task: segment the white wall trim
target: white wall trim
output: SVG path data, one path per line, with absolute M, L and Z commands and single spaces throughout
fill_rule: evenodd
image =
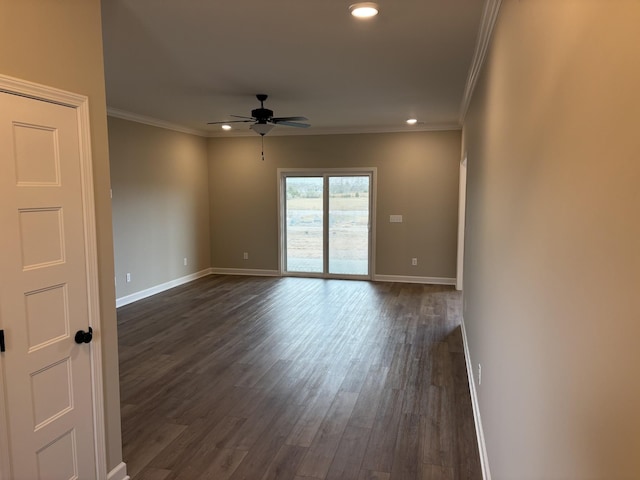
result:
M 268 136 L 328 135 L 345 134 L 369 134 L 392 133 L 428 132 L 449 131 L 457 131 L 461 130 L 460 124 L 454 123 L 428 124 L 413 126 L 360 127 L 342 128 L 324 128 L 320 127 L 307 129 L 274 129 Z M 237 129 L 230 132 L 200 130 L 187 127 L 162 120 L 111 107 L 107 107 L 108 116 L 175 131 L 208 138 L 259 137 L 253 130 L 241 130 Z
M 484 480 L 491 480 L 488 457 L 486 447 L 480 412 L 477 392 L 474 381 L 472 364 L 468 344 L 464 319 L 462 316 L 461 321 L 461 330 L 463 339 L 464 355 L 465 356 L 468 381 L 471 397 L 472 407 L 479 451 L 482 474 Z
M 192 129 L 158 119 L 133 113 L 118 109 L 108 107 L 107 112 L 108 116 L 122 119 L 152 126 L 202 137 L 208 137 L 208 131 Z
M 269 133 L 268 137 L 279 136 L 302 136 L 335 135 L 374 134 L 397 133 L 432 132 L 447 131 L 461 131 L 461 126 L 457 123 L 447 123 L 445 124 L 428 124 L 413 126 L 391 126 L 347 127 L 335 128 L 323 127 L 313 127 L 306 129 L 290 129 L 284 128 L 280 129 L 276 128 Z M 208 138 L 220 138 L 258 136 L 253 130 L 231 130 L 230 132 L 217 131 L 208 133 Z
M 51 102 L 76 108 L 84 101 L 88 101 L 87 97 L 79 94 L 76 94 L 62 90 L 11 77 L 0 74 L 0 91 L 41 100 L 47 100 Z
M 459 124 L 463 125 L 471 100 L 483 66 L 486 59 L 487 52 L 491 41 L 493 32 L 498 15 L 502 0 L 486 0 L 479 30 L 474 54 L 468 75 L 462 102 L 461 101 Z
M 211 269 L 206 269 L 201 271 L 178 278 L 125 296 L 116 299 L 116 307 L 118 308 L 157 294 L 178 286 L 182 285 L 211 274 Z
M 460 291 L 463 289 L 464 255 L 465 236 L 466 214 L 466 195 L 467 173 L 467 158 L 465 152 L 464 158 L 460 164 L 459 169 L 459 193 L 458 216 L 458 229 L 456 277 L 456 289 Z
M 251 269 L 220 268 L 214 267 L 210 269 L 210 274 L 229 275 L 254 276 L 281 276 L 280 272 L 277 270 Z
M 126 463 L 122 462 L 112 470 L 108 473 L 107 480 L 130 480 L 130 478 L 127 474 L 126 467 Z
M 124 306 L 170 289 L 190 282 L 208 275 L 224 275 L 281 277 L 281 272 L 277 270 L 255 269 L 243 269 L 212 267 L 153 287 L 122 297 L 116 299 L 116 307 Z M 385 275 L 373 275 L 371 281 L 403 283 L 429 284 L 442 285 L 456 285 L 456 278 L 442 277 L 429 277 L 407 276 Z
M 456 285 L 456 278 L 440 277 L 429 277 L 407 276 L 385 275 L 373 275 L 373 281 L 386 282 L 411 283 L 424 284 L 449 285 Z

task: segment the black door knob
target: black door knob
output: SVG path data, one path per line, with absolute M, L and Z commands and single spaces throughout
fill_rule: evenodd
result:
M 91 327 L 89 327 L 87 332 L 86 332 L 82 330 L 77 331 L 77 332 L 75 336 L 75 342 L 78 344 L 86 343 L 90 343 L 92 340 L 92 334 L 93 332 Z

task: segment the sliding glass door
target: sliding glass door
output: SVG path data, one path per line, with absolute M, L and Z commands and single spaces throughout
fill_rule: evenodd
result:
M 310 276 L 370 278 L 372 200 L 373 172 L 316 173 L 297 171 L 281 173 L 282 225 L 282 264 L 284 273 Z

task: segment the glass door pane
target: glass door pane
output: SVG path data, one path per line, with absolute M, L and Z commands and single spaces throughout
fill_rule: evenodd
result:
M 286 225 L 286 245 L 285 249 L 286 259 L 285 270 L 289 272 L 323 273 L 324 269 L 323 187 L 324 181 L 323 177 L 285 177 L 286 196 L 285 201 Z
M 329 176 L 328 198 L 328 246 L 329 274 L 348 275 L 369 275 L 369 250 L 370 190 L 370 176 L 365 176 Z

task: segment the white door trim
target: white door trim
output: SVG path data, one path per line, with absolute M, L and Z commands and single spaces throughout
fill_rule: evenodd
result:
M 467 157 L 466 154 L 460 164 L 459 175 L 459 192 L 458 225 L 457 261 L 456 288 L 458 290 L 463 290 L 463 284 L 464 251 L 465 237 L 466 211 L 466 195 L 467 173 Z
M 88 324 L 93 328 L 95 341 L 91 342 L 90 347 L 92 381 L 93 417 L 95 443 L 96 479 L 103 480 L 107 477 L 103 386 L 98 276 L 96 225 L 94 203 L 93 177 L 88 97 L 0 74 L 0 91 L 75 108 L 78 120 L 84 231 L 85 258 L 87 283 Z M 0 478 L 5 478 L 8 458 L 8 443 L 5 412 L 0 410 L 0 461 Z

